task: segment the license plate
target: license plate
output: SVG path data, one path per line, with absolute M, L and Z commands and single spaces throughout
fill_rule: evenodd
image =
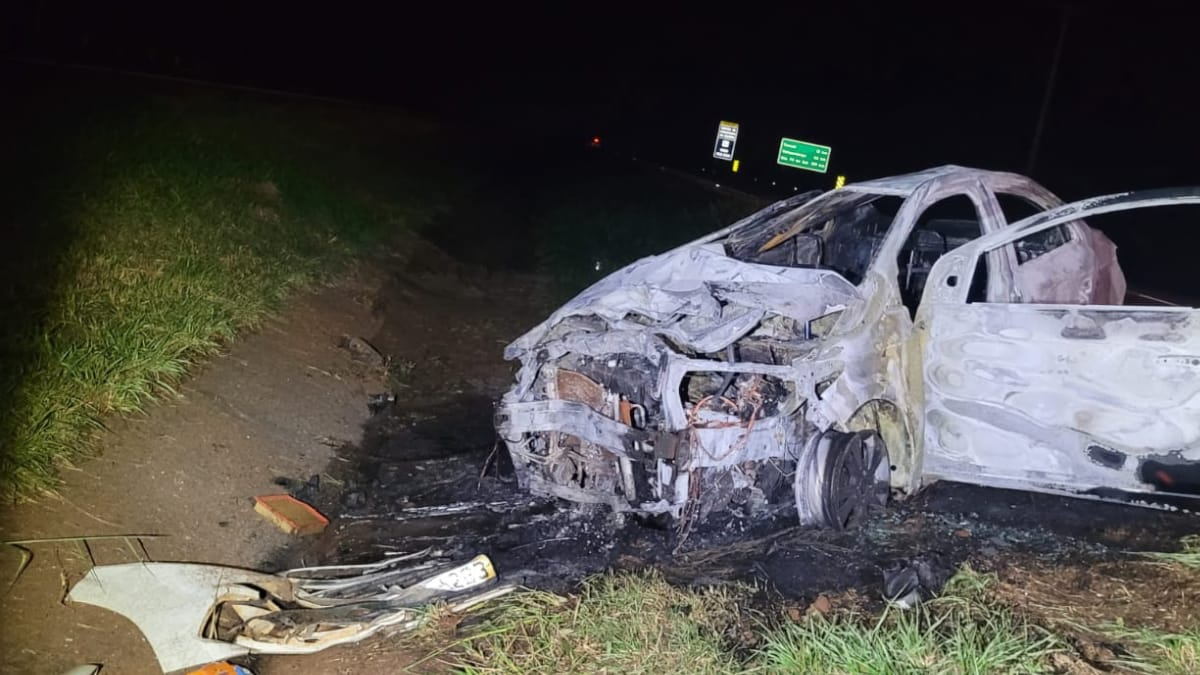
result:
M 479 555 L 470 561 L 464 564 L 436 575 L 421 583 L 421 585 L 432 590 L 445 591 L 464 591 L 484 584 L 496 577 L 494 568 L 489 558 L 485 555 Z

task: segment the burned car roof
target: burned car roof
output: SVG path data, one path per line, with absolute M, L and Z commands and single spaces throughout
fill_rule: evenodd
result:
M 983 179 L 1010 178 L 1021 179 L 1019 175 L 1006 172 L 991 171 L 954 165 L 941 166 L 901 175 L 865 181 L 846 185 L 841 189 L 907 197 L 927 183 L 952 177 L 961 179 L 974 177 Z

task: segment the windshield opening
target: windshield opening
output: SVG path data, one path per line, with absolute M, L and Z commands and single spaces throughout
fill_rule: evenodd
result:
M 846 190 L 838 191 L 785 212 L 760 220 L 753 220 L 731 232 L 724 241 L 726 254 L 738 260 L 767 265 L 834 270 L 853 284 L 859 284 L 876 256 L 896 213 L 903 202 L 901 197 Z

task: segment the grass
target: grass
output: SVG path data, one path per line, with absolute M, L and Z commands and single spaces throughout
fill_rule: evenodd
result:
M 710 673 L 726 673 L 738 670 L 738 660 L 729 648 L 730 635 L 736 632 L 740 614 L 738 598 L 741 589 L 689 591 L 672 586 L 655 573 L 601 575 L 585 581 L 577 596 L 565 597 L 539 592 L 520 593 L 502 600 L 484 627 L 456 644 L 453 667 L 467 673 Z
M 1197 536 L 1183 538 L 1180 553 L 1153 556 L 1163 561 L 1126 568 L 1120 578 L 1138 586 L 1130 595 L 1106 583 L 1107 566 L 1083 588 L 1090 601 L 1077 607 L 1073 595 L 1011 594 L 1011 584 L 1027 578 L 1022 568 L 981 575 L 965 565 L 944 587 L 938 597 L 909 610 L 889 606 L 874 612 L 850 596 L 834 599 L 831 611 L 784 611 L 747 587 L 688 589 L 671 586 L 658 573 L 611 573 L 588 579 L 577 594 L 562 596 L 544 593 L 515 594 L 496 607 L 481 625 L 458 629 L 458 640 L 436 652 L 442 663 L 469 673 L 634 672 L 912 674 L 929 672 L 962 674 L 1120 671 L 1175 674 L 1200 673 L 1200 631 L 1188 604 L 1194 596 Z M 1052 567 L 1039 570 L 1048 583 L 1071 584 L 1072 572 L 1056 578 Z M 1165 611 L 1170 602 L 1183 603 L 1179 612 Z
M 514 594 L 497 607 L 489 620 L 454 644 L 452 666 L 467 673 L 741 673 L 1031 673 L 1048 671 L 1051 658 L 1064 648 L 1061 640 L 986 598 L 987 578 L 966 570 L 949 583 L 943 596 L 912 611 L 889 609 L 876 618 L 858 611 L 838 610 L 828 615 L 816 613 L 794 622 L 784 616 L 765 615 L 746 609 L 752 593 L 743 587 L 690 590 L 672 586 L 655 573 L 602 575 L 586 581 L 578 595 L 565 597 L 544 593 Z
M 1064 647 L 1056 636 L 1014 615 L 1011 610 L 986 599 L 987 579 L 965 569 L 952 579 L 939 597 L 912 610 L 886 609 L 876 620 L 853 614 L 814 615 L 769 632 L 759 653 L 758 668 L 769 673 L 848 673 L 879 674 L 935 672 L 968 674 L 997 673 L 1035 673 L 1048 671 L 1050 658 Z
M 370 140 L 355 136 L 327 114 L 220 97 L 139 96 L 96 100 L 73 91 L 62 101 L 48 95 L 30 104 L 0 189 L 12 210 L 3 284 L 6 328 L 0 348 L 0 492 L 11 499 L 53 486 L 60 466 L 92 451 L 92 434 L 108 415 L 134 413 L 156 397 L 171 394 L 190 366 L 217 351 L 239 332 L 260 322 L 293 290 L 317 282 L 355 253 L 395 231 L 425 221 L 439 207 L 401 174 L 372 171 L 362 154 Z M 370 190 L 391 179 L 391 200 L 376 199 Z
M 1200 535 L 1189 535 L 1180 540 L 1181 551 L 1175 552 L 1143 552 L 1141 555 L 1168 563 L 1178 564 L 1191 569 L 1200 569 Z
M 1112 639 L 1120 641 L 1133 653 L 1132 657 L 1121 661 L 1119 665 L 1142 672 L 1170 675 L 1189 675 L 1200 672 L 1200 626 L 1193 626 L 1181 632 L 1175 632 L 1144 628 L 1130 628 L 1119 624 L 1105 628 L 1104 633 Z
M 1121 660 L 1119 665 L 1140 672 L 1184 675 L 1200 672 L 1200 625 L 1181 626 L 1176 630 L 1138 626 L 1127 626 L 1123 620 L 1101 627 L 1100 632 L 1108 639 L 1123 644 L 1131 654 L 1128 658 Z M 1200 535 L 1187 535 L 1180 540 L 1180 552 L 1142 552 L 1141 555 L 1184 570 L 1191 574 L 1200 569 Z

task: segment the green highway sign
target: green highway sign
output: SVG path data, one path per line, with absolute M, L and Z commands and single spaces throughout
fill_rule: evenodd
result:
M 784 137 L 781 141 L 778 155 L 777 164 L 822 173 L 827 171 L 831 148 L 830 147 Z

